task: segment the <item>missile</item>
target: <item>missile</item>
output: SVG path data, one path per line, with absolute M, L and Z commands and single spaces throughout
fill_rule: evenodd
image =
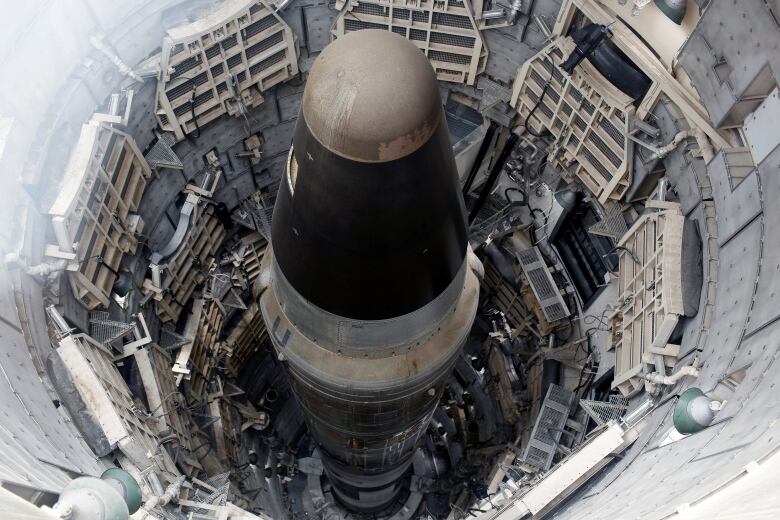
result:
M 373 512 L 387 508 L 405 488 L 412 456 L 433 415 L 475 317 L 479 293 L 479 282 L 471 267 L 464 205 L 435 74 L 425 55 L 411 42 L 388 31 L 362 30 L 340 37 L 323 50 L 310 70 L 272 220 L 271 246 L 266 254 L 266 286 L 259 303 L 272 342 L 289 375 L 292 391 L 301 407 L 335 496 L 349 510 Z

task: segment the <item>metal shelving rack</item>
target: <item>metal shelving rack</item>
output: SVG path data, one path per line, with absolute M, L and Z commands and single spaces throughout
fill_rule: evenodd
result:
M 559 66 L 576 46 L 570 38 L 558 38 L 520 68 L 514 83 L 511 104 L 519 114 L 521 122 L 526 122 L 549 80 L 549 85 L 540 103 L 527 123 L 532 131 L 538 133 L 549 131 L 555 141 L 549 160 L 552 165 L 561 169 L 568 182 L 576 178 L 604 204 L 611 200 L 620 200 L 630 186 L 632 171 L 632 141 L 626 138 L 634 111 L 630 98 L 611 85 L 587 60 L 583 60 L 569 77 Z
M 47 247 L 47 256 L 69 259 L 68 275 L 75 297 L 89 309 L 109 305 L 112 287 L 124 253 L 134 254 L 137 246 L 136 234 L 142 231 L 143 221 L 136 213 L 151 173 L 150 169 L 132 137 L 108 123 L 94 119 L 82 127 L 80 137 L 68 163 L 57 197 L 49 210 L 58 245 Z
M 144 280 L 144 288 L 147 293 L 152 293 L 156 301 L 156 312 L 162 323 L 177 319 L 182 309 L 191 296 L 197 285 L 206 280 L 209 267 L 225 236 L 225 229 L 214 213 L 213 205 L 195 204 L 189 229 L 186 237 L 176 251 L 163 262 L 165 267 L 162 273 L 163 287 L 156 287 L 151 279 Z
M 225 114 L 236 116 L 244 115 L 249 108 L 261 104 L 264 100 L 262 93 L 279 83 L 286 81 L 298 74 L 297 53 L 292 30 L 275 11 L 274 7 L 264 0 L 231 0 L 209 15 L 192 23 L 170 29 L 164 39 L 160 59 L 160 74 L 157 93 L 157 118 L 162 128 L 175 134 L 178 141 L 201 126 Z
M 187 394 L 191 399 L 202 400 L 206 397 L 207 385 L 213 374 L 219 360 L 222 344 L 219 340 L 224 322 L 224 315 L 215 299 L 194 299 L 192 314 L 188 318 L 184 333 L 186 337 L 190 338 L 190 342 L 182 347 L 177 356 L 173 368 L 173 372 L 177 373 L 177 385 L 184 379 L 188 379 L 188 390 Z
M 262 315 L 256 302 L 245 310 L 240 322 L 235 327 L 226 340 L 226 344 L 230 350 L 227 366 L 227 373 L 232 377 L 238 377 L 241 369 L 253 354 L 259 349 L 262 344 L 268 340 L 268 333 Z
M 613 331 L 611 347 L 615 349 L 615 374 L 612 386 L 628 397 L 640 391 L 644 385 L 642 377 L 645 365 L 653 366 L 655 355 L 662 355 L 667 366 L 674 366 L 680 346 L 667 344 L 680 316 L 684 315 L 681 274 L 683 228 L 685 219 L 678 205 L 673 203 L 664 203 L 668 209 L 642 215 L 617 245 L 631 250 L 636 260 L 624 250 L 620 250 L 618 287 L 619 291 L 618 308 L 610 318 Z

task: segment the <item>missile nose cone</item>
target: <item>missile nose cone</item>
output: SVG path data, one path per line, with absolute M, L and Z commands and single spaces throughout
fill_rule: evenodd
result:
M 438 124 L 442 114 L 441 100 L 435 74 L 426 57 L 413 43 L 391 32 L 380 30 L 363 30 L 347 34 L 330 44 L 317 59 L 310 72 L 302 104 L 302 111 L 312 134 L 325 148 L 345 158 L 363 162 L 383 162 L 397 159 L 413 152 L 428 140 Z
M 464 260 L 467 244 L 465 210 L 435 74 L 426 57 L 414 44 L 388 31 L 361 30 L 337 39 L 321 53 L 309 74 L 296 127 L 285 182 L 281 183 L 272 225 L 272 239 L 277 265 L 291 287 L 313 305 L 338 316 L 363 320 L 380 320 L 408 314 L 433 301 L 452 282 Z

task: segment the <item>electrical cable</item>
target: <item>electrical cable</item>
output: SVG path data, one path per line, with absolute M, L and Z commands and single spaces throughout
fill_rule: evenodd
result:
M 534 131 L 528 126 L 528 122 L 534 114 L 541 104 L 554 76 L 555 64 L 551 61 L 550 76 L 543 86 L 542 91 L 537 100 L 535 104 L 524 121 L 523 125 L 526 131 L 535 137 L 540 138 L 544 137 L 545 132 L 543 132 L 538 134 Z
M 593 329 L 598 330 L 605 331 L 603 330 L 608 330 L 609 325 L 604 321 L 605 315 L 610 309 L 605 309 L 602 313 L 600 317 L 596 317 L 595 315 L 587 315 L 583 317 L 583 323 L 586 325 L 590 325 L 597 321 L 600 323 L 601 327 L 592 327 Z
M 610 251 L 603 255 L 603 259 L 607 257 L 614 252 L 618 250 L 622 250 L 627 252 L 631 257 L 637 265 L 642 265 L 635 253 L 630 249 L 626 247 L 622 246 L 614 246 Z
M 528 206 L 528 202 L 526 194 L 521 189 L 514 187 L 509 187 L 504 190 L 504 196 L 508 203 L 517 203 L 524 206 Z M 513 191 L 518 193 L 522 196 L 522 200 L 519 201 L 510 199 L 508 193 Z
M 193 82 L 193 86 L 190 101 L 191 118 L 195 126 L 195 131 L 187 134 L 188 139 L 192 139 L 191 140 L 199 138 L 201 134 L 201 131 L 197 119 L 195 112 L 195 95 L 197 86 Z

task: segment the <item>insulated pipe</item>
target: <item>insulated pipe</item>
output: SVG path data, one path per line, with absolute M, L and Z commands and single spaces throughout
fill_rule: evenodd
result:
M 634 142 L 647 149 L 653 152 L 652 159 L 663 159 L 677 147 L 684 140 L 693 135 L 688 131 L 682 131 L 677 133 L 669 143 L 660 147 L 656 147 L 645 142 L 630 133 L 626 133 L 625 136 Z
M 643 375 L 642 377 L 649 382 L 653 384 L 658 384 L 668 386 L 674 385 L 681 379 L 686 376 L 698 377 L 700 371 L 696 367 L 689 365 L 682 367 L 676 372 L 668 376 L 662 373 L 656 372 Z
M 140 520 L 148 518 L 157 518 L 151 512 L 156 506 L 163 506 L 169 503 L 172 499 L 178 495 L 180 489 L 186 478 L 186 477 L 182 475 L 169 484 L 164 493 L 153 496 L 146 501 L 143 505 L 143 514 L 140 518 Z
M 510 9 L 507 15 L 507 20 L 510 25 L 514 25 L 516 23 L 521 11 L 522 7 L 522 0 L 513 0 L 511 4 Z
M 715 153 L 713 147 L 708 138 L 705 132 L 699 127 L 695 127 L 692 131 L 693 136 L 695 137 L 705 163 L 709 163 L 714 157 Z
M 684 140 L 688 138 L 691 134 L 687 131 L 682 131 L 675 135 L 671 142 L 664 146 L 657 149 L 654 155 L 655 158 L 661 159 L 665 157 L 675 149 Z
M 65 259 L 60 259 L 49 262 L 45 262 L 33 265 L 29 265 L 25 256 L 15 252 L 5 254 L 4 263 L 8 266 L 17 266 L 23 270 L 26 274 L 33 276 L 47 276 L 54 273 L 63 271 L 67 269 L 69 262 Z

